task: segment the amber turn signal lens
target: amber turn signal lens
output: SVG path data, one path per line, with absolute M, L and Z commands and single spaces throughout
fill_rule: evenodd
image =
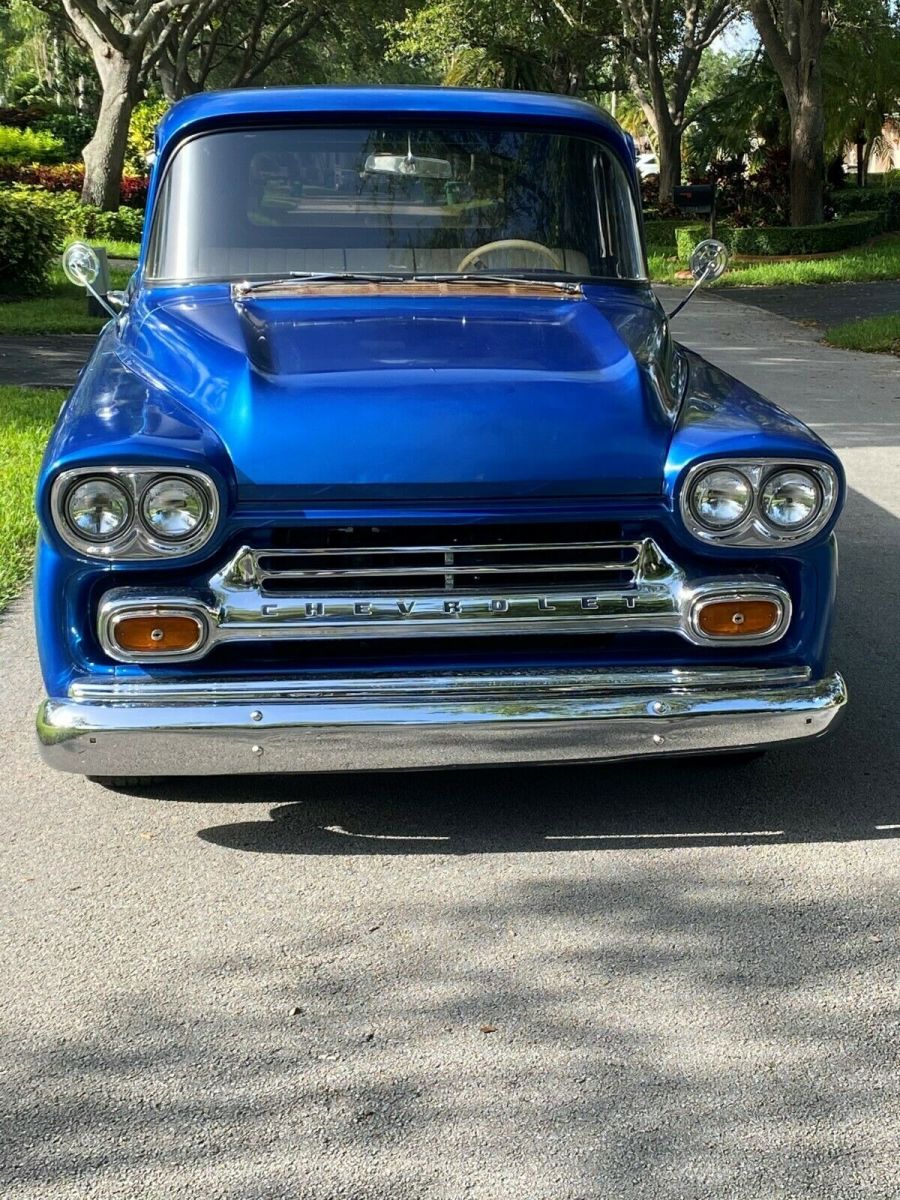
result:
M 184 652 L 194 649 L 202 640 L 203 626 L 198 618 L 184 615 L 125 616 L 116 623 L 113 636 L 116 643 L 121 649 L 129 653 L 169 653 Z
M 781 617 L 781 607 L 777 602 L 767 599 L 729 600 L 709 601 L 697 613 L 697 625 L 703 634 L 716 638 L 758 636 L 768 633 L 776 627 Z

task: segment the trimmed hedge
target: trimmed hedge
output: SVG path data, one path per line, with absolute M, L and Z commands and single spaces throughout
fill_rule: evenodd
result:
M 31 195 L 6 190 L 0 192 L 0 294 L 21 296 L 39 294 L 48 287 L 50 270 L 60 251 L 64 235 L 63 223 L 58 215 L 49 206 L 35 203 Z
M 802 226 L 733 227 L 720 222 L 716 233 L 732 253 L 756 257 L 814 254 L 838 251 L 859 245 L 884 230 L 884 215 L 880 212 L 861 212 L 856 215 L 816 225 Z M 679 227 L 676 231 L 677 254 L 680 260 L 687 261 L 695 245 L 708 236 L 708 226 L 696 224 Z
M 883 214 L 868 212 L 820 224 L 807 226 L 763 227 L 757 228 L 749 227 L 726 229 L 724 240 L 733 253 L 754 256 L 815 254 L 842 250 L 862 243 L 884 230 Z
M 647 248 L 650 253 L 663 253 L 675 255 L 676 251 L 676 230 L 685 223 L 683 218 L 675 218 L 657 219 L 644 219 L 644 229 Z
M 695 246 L 709 236 L 709 228 L 707 224 L 681 224 L 675 231 L 675 236 L 677 256 L 682 262 L 687 262 Z M 721 239 L 724 231 L 719 226 L 718 232 Z
M 844 216 L 862 215 L 877 212 L 883 215 L 883 228 L 888 231 L 900 229 L 900 190 L 884 187 L 870 187 L 862 189 L 848 187 L 834 193 L 831 202 L 837 214 Z

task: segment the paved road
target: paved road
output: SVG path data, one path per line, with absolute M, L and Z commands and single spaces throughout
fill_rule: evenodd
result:
M 71 387 L 77 375 L 90 353 L 95 341 L 94 335 L 5 336 L 0 336 L 0 384 L 51 387 Z
M 720 288 L 717 295 L 739 303 L 752 305 L 795 321 L 808 321 L 825 328 L 851 320 L 900 313 L 900 280 L 885 280 L 865 283 L 844 283 L 810 286 Z
M 900 546 L 900 382 L 895 362 L 820 349 L 805 329 L 755 311 L 704 297 L 682 315 L 683 338 L 810 419 L 843 449 L 853 491 L 844 527 L 836 655 L 852 683 L 853 709 L 834 740 L 776 754 L 751 767 L 664 765 L 369 777 L 183 782 L 129 797 L 46 772 L 35 758 L 28 721 L 40 689 L 24 608 L 0 628 L 0 803 L 5 831 L 0 1016 L 5 1141 L 0 1192 L 7 1200 L 201 1197 L 205 1200 L 462 1200 L 595 1200 L 894 1199 L 900 1194 L 898 1048 L 900 753 L 897 707 Z

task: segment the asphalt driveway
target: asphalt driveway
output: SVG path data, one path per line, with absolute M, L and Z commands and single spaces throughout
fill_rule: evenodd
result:
M 718 295 L 741 304 L 748 304 L 795 321 L 809 322 L 826 328 L 848 321 L 900 313 L 900 280 L 880 280 L 860 283 L 838 283 L 819 285 L 771 287 L 725 287 L 718 290 Z
M 897 701 L 900 594 L 900 374 L 896 361 L 821 348 L 806 329 L 742 305 L 701 296 L 678 320 L 683 339 L 810 421 L 841 450 L 853 489 L 842 531 L 841 593 L 834 655 L 851 682 L 851 711 L 835 738 L 736 769 L 708 763 L 362 777 L 185 781 L 129 797 L 44 770 L 35 756 L 30 725 L 40 686 L 24 605 L 0 626 L 0 802 L 3 830 L 0 1028 L 4 1139 L 0 1194 L 9 1199 L 201 1197 L 205 1200 L 386 1200 L 576 1200 L 894 1198 L 900 1193 L 898 1047 L 900 736 Z

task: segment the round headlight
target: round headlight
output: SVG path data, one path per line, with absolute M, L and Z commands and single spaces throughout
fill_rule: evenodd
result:
M 690 498 L 690 504 L 693 514 L 700 523 L 710 529 L 716 530 L 727 529 L 740 523 L 750 512 L 753 502 L 753 489 L 748 479 L 740 472 L 731 468 L 711 469 L 700 477 L 694 485 Z
M 765 483 L 760 500 L 760 509 L 768 522 L 779 529 L 792 530 L 800 529 L 813 520 L 819 511 L 822 503 L 822 490 L 816 479 L 811 475 L 799 470 L 787 470 L 772 474 Z
M 131 521 L 131 502 L 125 488 L 111 478 L 96 477 L 83 480 L 70 489 L 65 502 L 65 514 L 67 522 L 78 537 L 90 542 L 103 542 L 111 540 L 121 534 Z
M 178 541 L 190 537 L 206 519 L 208 508 L 207 500 L 202 490 L 188 478 L 172 477 L 159 480 L 149 487 L 144 495 L 141 506 L 142 515 L 147 528 L 156 536 L 167 541 Z

